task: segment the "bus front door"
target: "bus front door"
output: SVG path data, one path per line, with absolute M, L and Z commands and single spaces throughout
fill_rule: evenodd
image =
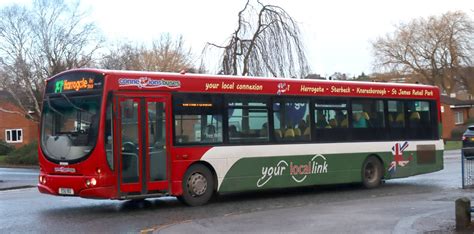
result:
M 120 197 L 124 198 L 136 196 L 140 197 L 149 196 L 165 193 L 169 190 L 168 175 L 167 130 L 167 124 L 169 120 L 167 114 L 169 106 L 167 97 L 153 97 L 153 98 L 130 96 L 118 96 L 115 103 L 118 104 L 117 127 L 117 140 L 119 155 L 117 155 L 119 170 Z

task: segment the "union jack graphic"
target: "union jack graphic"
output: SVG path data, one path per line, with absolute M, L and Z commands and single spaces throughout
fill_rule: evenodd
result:
M 396 172 L 397 166 L 405 167 L 412 159 L 412 158 L 411 154 L 406 161 L 405 158 L 404 160 L 403 153 L 409 145 L 407 141 L 402 144 L 400 143 L 396 143 L 392 148 L 392 153 L 394 157 L 393 161 L 392 161 L 388 170 L 391 173 L 389 174 L 393 174 Z
M 289 85 L 288 85 L 285 83 L 279 83 L 277 86 L 278 90 L 277 91 L 277 95 L 280 95 L 288 91 L 289 91 Z

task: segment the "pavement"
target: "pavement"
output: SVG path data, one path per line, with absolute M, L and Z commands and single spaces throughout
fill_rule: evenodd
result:
M 36 184 L 29 183 L 25 183 L 13 182 L 0 180 L 0 191 L 10 190 L 19 189 L 27 188 L 36 187 Z
M 29 166 L 23 167 L 0 167 L 0 191 L 19 189 L 26 188 L 36 187 L 38 179 L 39 170 L 37 167 L 33 167 Z

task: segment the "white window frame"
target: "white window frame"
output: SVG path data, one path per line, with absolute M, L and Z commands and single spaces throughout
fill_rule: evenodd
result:
M 22 143 L 23 141 L 23 129 L 6 129 L 5 132 L 5 139 L 6 143 Z M 12 134 L 15 130 L 17 138 L 14 142 L 12 139 L 13 134 Z M 21 134 L 18 134 L 19 133 Z M 19 136 L 21 137 L 18 137 Z
M 456 125 L 464 124 L 464 118 L 463 111 L 455 111 L 454 114 L 454 121 Z

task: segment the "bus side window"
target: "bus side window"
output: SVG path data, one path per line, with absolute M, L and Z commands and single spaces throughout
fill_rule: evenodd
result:
M 321 128 L 327 129 L 331 129 L 348 128 L 347 105 L 345 101 L 333 100 L 317 100 L 314 107 L 315 125 L 316 129 Z
M 386 103 L 388 103 L 388 110 L 390 125 L 391 128 L 403 128 L 405 127 L 405 123 L 404 102 L 402 101 L 398 101 L 390 100 Z
M 384 103 L 382 100 L 366 99 L 357 99 L 352 102 L 353 124 L 353 128 L 385 128 L 384 107 Z
M 315 127 L 318 128 L 329 128 L 332 126 L 330 126 L 328 121 L 329 115 L 329 111 L 318 110 L 317 112 L 316 110 L 316 120 Z
M 175 94 L 173 98 L 174 128 L 174 141 L 176 145 L 185 144 L 217 144 L 223 142 L 222 107 L 222 97 L 219 95 L 195 94 Z
M 406 131 L 409 133 L 409 137 L 413 139 L 430 139 L 435 137 L 435 132 L 431 129 L 436 129 L 436 126 L 432 124 L 433 122 L 431 117 L 432 115 L 430 109 L 430 102 L 426 101 L 406 101 L 408 117 L 408 126 L 410 130 Z
M 309 100 L 305 99 L 285 99 L 287 100 L 276 99 L 273 103 L 273 131 L 275 135 L 275 140 L 278 142 L 307 141 L 311 140 L 311 125 L 310 121 Z
M 260 142 L 269 142 L 268 126 L 268 109 L 267 105 L 268 99 L 241 97 L 229 97 L 227 105 L 229 131 L 228 132 L 228 138 L 230 143 Z

